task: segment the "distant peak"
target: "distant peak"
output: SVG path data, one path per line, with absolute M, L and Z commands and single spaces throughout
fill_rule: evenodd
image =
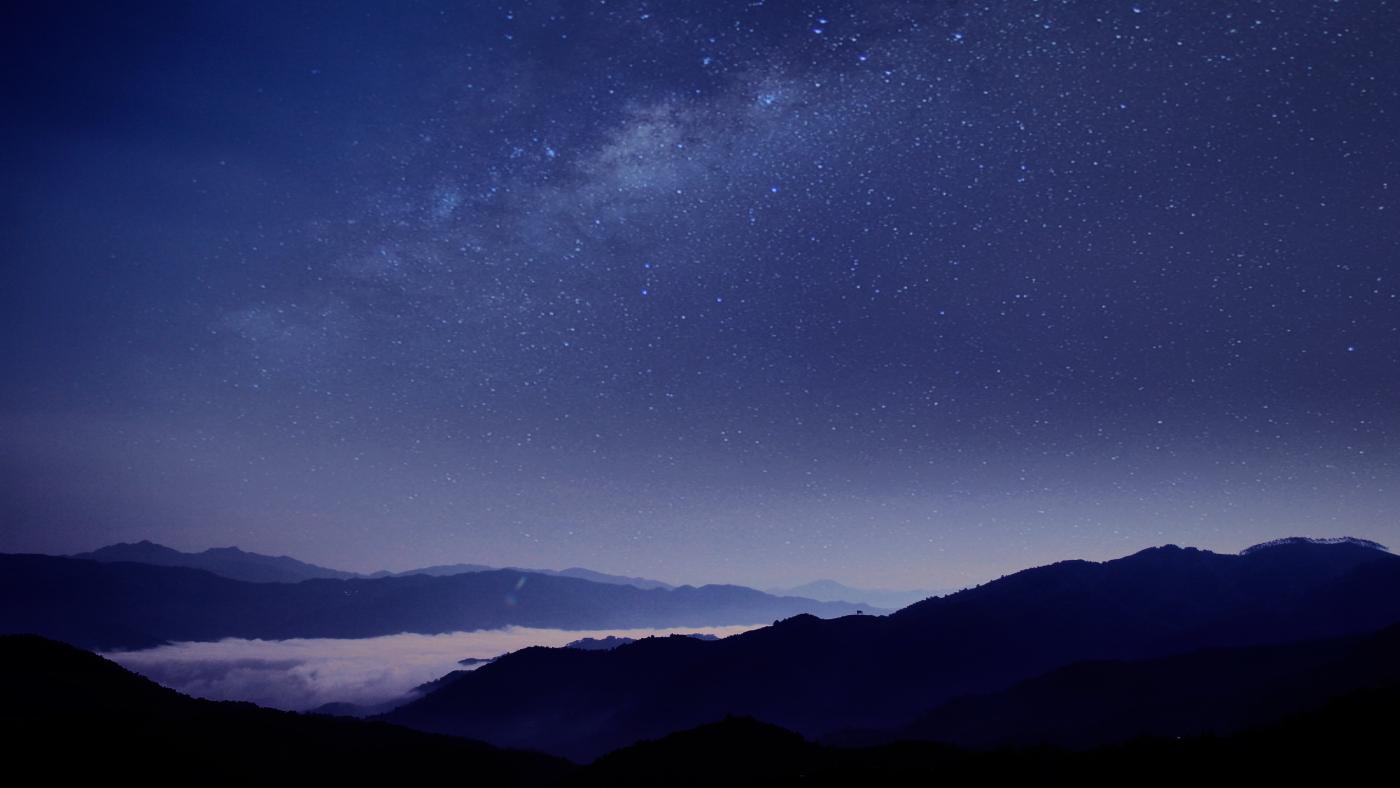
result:
M 1172 558 L 1185 554 L 1193 554 L 1201 552 L 1196 547 L 1182 547 L 1175 544 L 1166 544 L 1145 548 L 1132 554 L 1127 558 L 1155 558 L 1159 557 Z M 1077 558 L 1057 563 L 1081 563 Z
M 147 539 L 143 539 L 135 542 L 118 542 L 98 549 L 121 548 L 133 548 L 135 547 L 148 548 L 174 549 Z
M 1175 544 L 1170 543 L 1162 545 L 1146 548 L 1139 551 L 1138 554 L 1174 553 L 1192 550 L 1196 548 L 1183 548 Z
M 1247 555 L 1274 548 L 1292 545 L 1349 545 L 1384 552 L 1389 552 L 1389 548 L 1374 541 L 1349 536 L 1328 538 L 1300 537 L 1294 536 L 1268 541 L 1251 546 L 1240 551 L 1240 555 Z
M 180 552 L 164 545 L 144 539 L 136 542 L 119 542 L 101 547 L 91 553 L 104 553 L 130 551 L 176 553 Z

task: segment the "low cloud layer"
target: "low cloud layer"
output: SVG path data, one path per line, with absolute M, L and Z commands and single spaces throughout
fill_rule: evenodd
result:
M 743 632 L 752 627 L 735 627 L 579 631 L 523 628 L 435 635 L 404 634 L 366 639 L 296 639 L 275 641 L 230 639 L 214 642 L 178 643 L 147 650 L 108 653 L 104 655 L 131 670 L 185 694 L 206 699 L 250 701 L 267 707 L 303 711 L 333 702 L 373 705 L 391 702 L 410 693 L 414 687 L 463 667 L 457 661 L 466 658 L 489 658 L 533 645 L 560 646 L 579 638 L 615 636 L 637 638 L 674 633 L 710 632 L 722 637 Z

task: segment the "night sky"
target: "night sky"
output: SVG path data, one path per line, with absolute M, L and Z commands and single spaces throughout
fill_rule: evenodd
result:
M 1108 558 L 1166 542 L 1232 551 L 1272 537 L 1351 535 L 1400 543 L 1400 3 L 1377 0 L 1058 2 L 661 2 L 199 2 L 183 3 L 9 3 L 0 15 L 0 519 L 0 551 L 71 552 L 145 538 L 189 550 L 229 544 L 359 571 L 457 561 L 547 567 L 576 565 L 679 582 L 797 583 L 823 576 L 866 586 L 950 588 L 1063 557 Z

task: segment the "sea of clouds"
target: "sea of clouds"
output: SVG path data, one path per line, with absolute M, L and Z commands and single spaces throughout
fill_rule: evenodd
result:
M 303 711 L 337 701 L 371 707 L 408 698 L 415 687 L 456 670 L 471 669 L 458 663 L 465 658 L 488 659 L 529 646 L 562 646 L 579 638 L 612 636 L 638 638 L 671 634 L 712 633 L 722 638 L 754 628 L 747 626 L 582 631 L 512 627 L 507 629 L 434 635 L 404 634 L 363 639 L 222 640 L 215 642 L 182 642 L 145 650 L 112 652 L 103 655 L 128 669 L 185 694 L 206 699 L 247 701 L 274 708 Z

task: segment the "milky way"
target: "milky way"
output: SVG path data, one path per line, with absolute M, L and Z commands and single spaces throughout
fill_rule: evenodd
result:
M 826 576 L 876 586 L 955 586 L 1060 557 L 1107 557 L 1170 541 L 1228 550 L 1289 533 L 1398 540 L 1400 437 L 1400 8 L 1389 2 L 599 2 L 204 4 L 7 13 L 4 172 L 0 496 L 7 522 L 0 549 L 66 552 L 146 537 L 191 550 L 225 543 L 365 571 L 451 561 L 589 567 L 674 580 L 781 584 Z

